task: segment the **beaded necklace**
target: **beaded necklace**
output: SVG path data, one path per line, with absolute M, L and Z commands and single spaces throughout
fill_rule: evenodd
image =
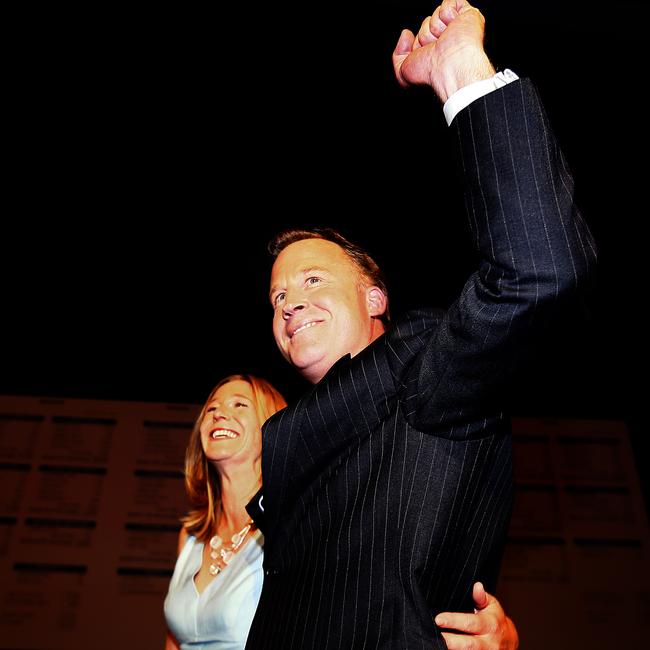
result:
M 239 532 L 232 535 L 229 547 L 223 546 L 223 540 L 218 534 L 213 536 L 209 542 L 210 550 L 210 557 L 213 561 L 209 567 L 209 573 L 213 576 L 217 575 L 229 564 L 238 548 L 240 547 L 251 529 L 255 524 L 250 520 Z M 220 566 L 217 561 L 223 562 L 223 566 Z

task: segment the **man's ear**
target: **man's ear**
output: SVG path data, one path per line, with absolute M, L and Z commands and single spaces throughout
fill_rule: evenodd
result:
M 384 292 L 378 286 L 371 286 L 366 288 L 366 299 L 370 316 L 377 317 L 381 316 L 386 312 L 387 304 L 387 298 Z

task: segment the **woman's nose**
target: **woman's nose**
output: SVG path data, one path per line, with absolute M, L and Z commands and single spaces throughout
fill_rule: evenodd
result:
M 226 419 L 227 415 L 226 410 L 222 407 L 218 407 L 220 408 L 215 408 L 213 412 L 213 420 L 216 421 L 220 419 Z

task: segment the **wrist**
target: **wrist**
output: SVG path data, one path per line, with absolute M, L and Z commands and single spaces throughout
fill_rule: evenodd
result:
M 491 77 L 471 83 L 462 87 L 447 99 L 443 106 L 443 112 L 448 125 L 450 125 L 457 114 L 470 104 L 479 98 L 504 86 L 509 83 L 516 81 L 519 77 L 509 69 L 506 69 L 501 72 L 495 74 Z
M 462 88 L 476 82 L 491 78 L 496 73 L 495 69 L 483 51 L 480 56 L 471 58 L 471 65 L 459 67 L 453 67 L 448 74 L 443 74 L 440 83 L 434 86 L 441 101 L 445 103 L 449 97 Z

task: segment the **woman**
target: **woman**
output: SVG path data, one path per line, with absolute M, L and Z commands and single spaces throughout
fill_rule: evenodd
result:
M 243 650 L 262 587 L 263 538 L 244 508 L 261 486 L 262 422 L 287 404 L 279 392 L 266 381 L 249 375 L 232 375 L 220 381 L 210 394 L 194 426 L 187 449 L 185 466 L 186 488 L 192 509 L 185 519 L 179 538 L 179 554 L 165 603 L 168 631 L 166 650 L 202 647 Z
M 186 488 L 192 509 L 184 521 L 179 538 L 179 554 L 164 607 L 168 630 L 165 649 L 216 648 L 223 650 L 243 650 L 262 588 L 263 537 L 244 508 L 261 486 L 262 423 L 287 404 L 272 384 L 251 375 L 231 375 L 219 382 L 209 395 L 192 430 L 186 454 L 185 470 Z M 482 641 L 482 648 L 517 648 L 518 642 L 516 630 L 494 597 L 485 593 L 478 582 L 474 590 L 477 614 L 440 614 L 435 621 L 442 627 L 459 629 L 472 634 Z M 462 647 L 468 637 L 444 633 L 449 648 Z

